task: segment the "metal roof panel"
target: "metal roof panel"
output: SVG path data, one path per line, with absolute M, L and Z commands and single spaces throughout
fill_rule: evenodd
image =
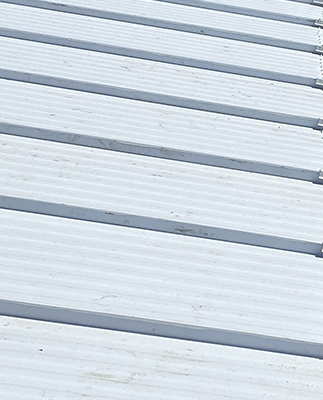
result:
M 63 13 L 2 3 L 0 7 L 0 33 L 3 35 L 79 48 L 166 62 L 171 63 L 269 79 L 315 86 L 315 81 L 323 77 L 320 65 L 320 55 L 231 40 L 145 26 L 72 14 Z
M 112 19 L 184 31 L 247 41 L 312 52 L 319 45 L 318 28 L 259 18 L 216 11 L 208 10 L 151 0 L 125 0 L 121 2 L 117 0 L 111 0 L 107 2 L 103 0 L 92 0 L 90 4 L 87 0 L 66 0 L 62 3 L 54 3 L 49 0 L 15 0 L 6 2 L 43 8 L 103 18 Z
M 323 235 L 321 202 L 323 186 L 309 183 L 212 167 L 177 162 L 70 145 L 2 135 L 1 179 L 3 186 L 2 195 L 13 196 L 42 201 L 63 203 L 69 205 L 184 222 L 278 236 L 321 243 Z
M 55 400 L 67 396 L 72 399 L 78 399 L 87 396 L 98 399 L 104 398 L 127 399 L 135 397 L 146 399 L 153 397 L 157 399 L 167 398 L 172 400 L 195 399 L 199 395 L 206 399 L 214 399 L 214 392 L 223 399 L 238 398 L 248 400 L 271 396 L 286 400 L 302 399 L 307 396 L 314 400 L 321 400 L 322 382 L 321 376 L 322 362 L 318 360 L 203 344 L 87 328 L 1 317 L 1 341 L 0 376 L 3 393 L 8 400 L 20 398 L 33 399 L 45 396 Z M 19 374 L 19 384 L 17 384 L 17 374 Z
M 291 3 L 279 0 L 273 0 L 269 1 L 265 0 L 250 0 L 246 2 L 243 0 L 158 0 L 172 3 L 186 5 L 227 12 L 258 17 L 262 18 L 271 19 L 307 25 L 313 25 L 314 20 L 322 18 L 322 10 L 313 4 L 298 4 L 297 2 Z
M 295 176 L 305 180 L 305 171 L 311 171 L 311 175 L 318 177 L 318 171 L 322 169 L 323 148 L 321 132 L 312 129 L 273 123 L 269 122 L 186 109 L 130 100 L 12 81 L 0 80 L 1 91 L 5 100 L 1 103 L 2 112 L 0 116 L 0 131 L 7 133 L 108 149 L 113 149 L 166 158 L 246 170 L 274 174 L 276 170 L 271 169 L 269 164 L 277 166 L 276 174 L 284 176 Z M 124 111 L 127 110 L 127 119 Z
M 8 38 L 0 38 L 2 52 L 0 58 L 0 76 L 5 78 L 62 87 L 159 103 L 247 117 L 316 128 L 319 119 L 323 117 L 323 92 L 314 88 L 205 70 L 119 56 Z
M 231 330 L 315 342 L 322 341 L 323 294 L 322 289 L 322 260 L 309 256 L 254 247 L 169 234 L 12 211 L 0 210 L 1 224 L 0 230 L 1 252 L 0 288 L 1 298 L 20 302 L 96 312 L 111 313 L 125 316 Z

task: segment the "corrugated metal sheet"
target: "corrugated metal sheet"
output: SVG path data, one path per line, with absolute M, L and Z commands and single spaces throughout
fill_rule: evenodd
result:
M 1 210 L 0 240 L 3 247 L 1 251 L 0 290 L 2 299 L 35 304 L 117 314 L 125 316 L 231 330 L 307 341 L 322 342 L 323 295 L 320 283 L 323 277 L 320 259 L 284 252 L 168 234 L 85 222 L 11 211 Z
M 2 91 L 0 117 L 0 313 L 1 317 L 0 356 L 0 386 L 5 398 L 119 398 L 175 398 L 304 399 L 321 399 L 323 346 L 322 332 L 322 224 L 323 174 L 322 170 L 323 86 L 323 36 L 320 24 L 323 8 L 309 1 L 252 0 L 247 4 L 239 0 L 122 0 L 67 0 L 60 4 L 44 0 L 11 0 L 0 2 L 0 79 Z
M 1 341 L 0 376 L 3 394 L 7 400 L 15 400 L 23 394 L 24 399 L 49 398 L 56 400 L 61 398 L 80 399 L 86 396 L 97 399 L 105 398 L 126 399 L 134 397 L 178 400 L 183 399 L 196 399 L 199 395 L 206 399 L 214 399 L 215 394 L 222 399 L 256 399 L 269 397 L 287 400 L 303 399 L 305 395 L 314 400 L 320 400 L 322 391 L 322 366 L 320 361 L 311 359 L 217 346 L 115 332 L 7 318 L 1 318 Z M 17 374 L 19 374 L 19 386 L 17 382 Z
M 92 0 L 90 4 L 87 0 L 66 0 L 62 3 L 54 3 L 49 0 L 15 0 L 6 2 L 24 5 L 31 5 L 37 7 L 66 12 L 141 24 L 202 34 L 212 36 L 224 37 L 232 39 L 312 52 L 319 45 L 318 28 L 270 20 L 190 7 L 157 1 L 135 0 L 111 0 L 107 2 L 103 0 Z
M 0 160 L 2 195 L 11 196 L 109 211 L 197 224 L 278 236 L 321 243 L 323 236 L 323 227 L 320 222 L 323 215 L 321 204 L 323 192 L 323 186 L 280 178 L 259 175 L 205 166 L 180 163 L 168 160 L 162 160 L 101 150 L 2 135 L 2 156 Z
M 312 88 L 236 75 L 171 65 L 149 61 L 70 48 L 8 38 L 0 38 L 1 53 L 0 60 L 0 77 L 103 94 L 183 107 L 247 117 L 316 128 L 319 119 L 323 117 L 323 92 Z
M 24 7 L 1 3 L 0 8 L 0 31 L 2 35 L 91 50 L 159 61 L 195 67 L 294 83 L 316 86 L 316 79 L 323 79 L 320 65 L 320 55 L 231 40 L 145 26 L 72 14 L 63 13 L 28 7 Z
M 318 171 L 322 169 L 323 149 L 321 132 L 317 130 L 236 117 L 147 103 L 43 86 L 5 80 L 0 80 L 2 98 L 0 120 L 0 131 L 7 133 L 108 149 L 211 165 L 290 177 L 312 181 L 317 181 Z M 126 108 L 128 118 L 123 117 Z
M 306 25 L 313 25 L 314 21 L 322 18 L 322 10 L 319 8 L 313 5 L 298 4 L 297 2 L 291 3 L 279 0 L 248 0 L 248 2 L 241 0 L 158 0 L 172 3 L 186 5 L 227 12 L 264 18 Z M 313 3 L 312 0 L 307 3 Z

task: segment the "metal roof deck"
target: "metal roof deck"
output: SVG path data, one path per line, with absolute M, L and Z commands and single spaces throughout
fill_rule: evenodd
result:
M 10 79 L 95 93 L 193 109 L 208 111 L 314 128 L 318 128 L 318 121 L 323 118 L 323 92 L 314 88 L 261 79 L 168 64 L 70 48 L 9 38 L 0 38 L 1 53 L 0 58 L 0 77 Z
M 253 17 L 186 6 L 151 0 L 119 0 L 92 0 L 90 4 L 87 0 L 66 0 L 62 3 L 54 3 L 50 0 L 15 0 L 6 2 L 60 11 L 74 14 L 78 14 L 127 22 L 195 33 L 256 43 L 311 52 L 315 52 L 317 46 L 321 45 L 319 28 Z
M 263 399 L 321 399 L 323 363 L 322 315 L 323 209 L 322 135 L 323 125 L 323 36 L 320 24 L 323 8 L 318 2 L 280 0 L 249 2 L 226 0 L 92 0 L 68 0 L 55 4 L 48 0 L 0 1 L 0 278 L 0 391 L 6 399 L 115 398 L 184 398 Z
M 313 1 L 309 4 L 299 4 L 296 2 L 292 4 L 285 1 L 277 0 L 273 0 L 269 1 L 265 0 L 248 0 L 248 2 L 241 0 L 158 0 L 172 3 L 186 5 L 231 13 L 253 16 L 261 18 L 270 19 L 312 26 L 315 20 L 322 19 L 322 10 L 314 5 Z
M 97 399 L 113 398 L 123 400 L 132 397 L 179 400 L 184 399 L 195 399 L 198 395 L 206 399 L 214 399 L 215 394 L 225 400 L 237 398 L 246 400 L 259 399 L 265 393 L 270 396 L 286 400 L 302 399 L 306 396 L 314 400 L 320 400 L 322 391 L 322 370 L 321 361 L 299 357 L 273 354 L 241 349 L 235 349 L 223 346 L 211 346 L 201 343 L 196 343 L 116 332 L 8 318 L 3 318 L 1 322 L 2 337 L 1 342 L 0 376 L 3 393 L 8 400 L 15 400 L 23 394 L 24 399 L 46 398 L 57 399 L 61 398 L 80 399 L 85 396 Z M 17 372 L 20 378 L 17 384 Z
M 252 119 L 167 106 L 69 90 L 6 80 L 0 80 L 1 91 L 5 100 L 0 104 L 3 111 L 0 115 L 0 131 L 10 134 L 113 150 L 189 162 L 250 171 L 312 181 L 317 181 L 323 158 L 322 133 L 318 130 Z M 123 117 L 126 108 L 127 118 Z M 21 113 L 22 107 L 26 112 Z
M 316 86 L 316 80 L 323 78 L 320 66 L 320 55 L 268 46 L 194 34 L 103 19 L 2 3 L 0 7 L 0 33 L 7 36 L 54 44 L 146 59 L 163 62 L 262 78 L 312 86 Z
M 0 210 L 0 239 L 4 248 L 1 254 L 0 286 L 1 298 L 10 301 L 95 312 L 162 321 L 170 325 L 179 323 L 208 328 L 214 328 L 318 343 L 322 342 L 323 295 L 320 282 L 323 278 L 322 260 L 315 257 L 229 243 L 108 225 L 6 210 Z

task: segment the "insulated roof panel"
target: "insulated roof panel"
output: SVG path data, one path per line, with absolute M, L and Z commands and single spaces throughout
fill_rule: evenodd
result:
M 1 105 L 0 130 L 7 133 L 108 149 L 112 149 L 165 158 L 175 159 L 192 162 L 278 175 L 313 181 L 318 179 L 318 171 L 322 169 L 323 152 L 322 135 L 318 130 L 224 115 L 130 100 L 12 81 L 0 80 L 1 92 L 4 100 Z M 127 110 L 126 119 L 124 110 Z
M 321 243 L 323 235 L 323 227 L 320 222 L 323 215 L 322 203 L 323 186 L 281 178 L 205 166 L 119 153 L 103 150 L 86 148 L 69 145 L 3 135 L 1 139 L 2 149 L 0 181 L 3 195 L 83 207 L 142 216 L 223 228 L 284 237 Z
M 19 212 L 0 210 L 1 225 L 0 230 L 1 253 L 0 286 L 1 298 L 13 301 L 96 312 L 117 314 L 123 316 L 178 323 L 314 342 L 322 341 L 323 305 L 322 281 L 323 277 L 322 260 L 309 256 L 273 250 L 175 235 Z
M 15 0 L 10 2 L 61 11 L 129 22 L 197 33 L 206 35 L 223 37 L 281 47 L 313 52 L 319 44 L 319 29 L 314 27 L 300 25 L 277 21 L 203 9 L 150 0 L 125 0 L 121 2 L 117 0 L 92 0 L 90 4 L 87 0 L 66 0 L 62 3 L 54 3 L 49 0 Z
M 201 70 L 196 68 L 168 65 L 161 63 L 64 47 L 8 38 L 0 38 L 1 53 L 0 60 L 0 76 L 5 78 L 104 94 L 182 107 L 216 112 L 315 128 L 318 126 L 318 120 L 323 117 L 323 92 L 314 88 L 211 71 Z
M 315 86 L 316 80 L 323 78 L 320 66 L 320 55 L 249 43 L 170 30 L 90 17 L 45 10 L 2 3 L 0 7 L 0 33 L 3 35 L 55 44 L 147 59 L 164 62 L 263 78 L 307 85 Z
M 322 391 L 322 362 L 318 360 L 203 344 L 87 328 L 1 317 L 0 364 L 0 380 L 3 394 L 7 400 L 15 400 L 22 397 L 28 400 L 46 396 L 54 400 L 63 398 L 80 399 L 86 396 L 97 399 L 125 399 L 134 398 L 149 399 L 153 397 L 157 399 L 167 398 L 171 400 L 194 399 L 199 395 L 206 399 L 214 399 L 214 392 L 222 399 L 238 399 L 254 400 L 267 397 L 273 397 L 285 400 L 295 400 L 302 399 L 306 396 L 314 400 L 320 400 Z

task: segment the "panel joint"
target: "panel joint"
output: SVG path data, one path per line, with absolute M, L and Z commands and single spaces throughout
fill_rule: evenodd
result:
M 320 252 L 316 255 L 316 257 L 321 258 L 323 258 L 323 243 L 322 243 Z
M 323 79 L 316 79 L 315 85 L 320 88 L 323 88 Z

